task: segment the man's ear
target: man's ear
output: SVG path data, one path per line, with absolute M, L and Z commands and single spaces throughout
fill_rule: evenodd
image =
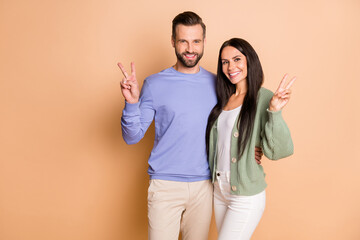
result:
M 171 38 L 171 43 L 174 48 L 175 48 L 175 41 L 172 35 Z

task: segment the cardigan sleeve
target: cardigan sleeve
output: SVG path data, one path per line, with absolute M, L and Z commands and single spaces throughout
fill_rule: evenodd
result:
M 264 127 L 261 133 L 261 144 L 264 155 L 268 158 L 272 160 L 276 160 L 287 157 L 293 154 L 294 148 L 289 129 L 282 117 L 281 111 L 274 112 L 267 110 L 268 117 Z

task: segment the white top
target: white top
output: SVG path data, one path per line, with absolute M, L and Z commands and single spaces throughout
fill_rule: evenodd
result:
M 223 110 L 219 116 L 217 126 L 218 131 L 217 154 L 217 171 L 230 171 L 230 149 L 232 130 L 237 117 L 241 109 L 241 106 L 240 106 L 236 108 L 228 111 Z

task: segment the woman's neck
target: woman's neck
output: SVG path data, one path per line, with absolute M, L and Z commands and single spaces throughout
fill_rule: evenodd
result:
M 234 95 L 237 96 L 244 94 L 246 94 L 247 90 L 247 88 L 246 79 L 245 79 L 241 81 L 236 84 L 236 89 Z

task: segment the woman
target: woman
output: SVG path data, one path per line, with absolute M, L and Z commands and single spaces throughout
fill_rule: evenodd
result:
M 219 53 L 217 76 L 217 94 L 218 102 L 210 114 L 206 134 L 208 157 L 214 185 L 214 208 L 219 240 L 249 239 L 261 218 L 265 205 L 265 176 L 262 166 L 257 164 L 254 160 L 255 156 L 254 147 L 261 147 L 266 157 L 270 159 L 275 160 L 289 156 L 293 153 L 293 145 L 289 130 L 281 115 L 281 111 L 288 102 L 291 94 L 290 86 L 295 82 L 295 77 L 286 85 L 286 74 L 275 93 L 261 87 L 263 80 L 263 71 L 258 57 L 255 51 L 247 41 L 235 37 L 225 42 L 222 46 Z

